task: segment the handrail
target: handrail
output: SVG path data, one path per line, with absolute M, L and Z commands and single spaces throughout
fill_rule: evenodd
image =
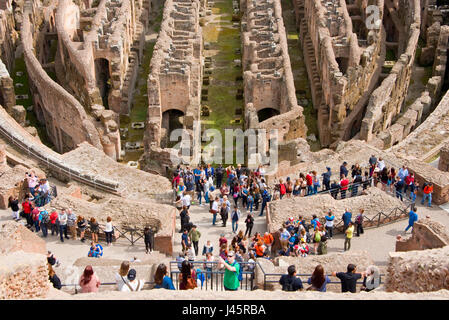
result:
M 47 166 L 59 171 L 59 172 L 68 176 L 68 177 L 94 187 L 114 194 L 120 194 L 124 189 L 119 190 L 119 183 L 114 181 L 110 181 L 108 186 L 105 181 L 98 180 L 94 177 L 89 176 L 90 178 L 88 180 L 87 175 L 83 175 L 82 173 L 75 171 L 69 167 L 64 167 L 57 159 L 53 159 L 50 157 L 45 157 L 31 148 L 27 143 L 18 137 L 15 137 L 11 134 L 5 129 L 8 125 L 4 119 L 0 119 L 0 134 L 6 138 L 20 149 L 38 160 L 42 162 Z
M 76 287 L 81 286 L 78 284 L 61 284 L 61 287 L 74 287 L 75 290 L 75 294 L 79 293 L 78 292 L 78 288 Z M 100 287 L 102 286 L 117 285 L 117 283 L 115 282 L 109 282 L 107 283 L 100 283 Z M 149 281 L 151 282 L 144 282 L 144 285 L 153 285 L 156 283 L 153 281 Z

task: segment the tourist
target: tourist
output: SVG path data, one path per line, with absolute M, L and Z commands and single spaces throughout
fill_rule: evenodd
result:
M 81 288 L 81 292 L 84 293 L 94 292 L 98 292 L 98 289 L 101 283 L 96 274 L 93 270 L 92 266 L 88 265 L 89 266 L 86 266 L 83 273 L 80 278 L 79 284 Z
M 221 187 L 222 186 L 222 182 L 224 171 L 224 167 L 223 169 L 222 164 L 219 164 L 219 165 L 215 172 L 216 183 L 216 187 L 217 189 Z
M 136 279 L 136 271 L 135 269 L 131 269 L 128 271 L 127 278 L 125 281 L 125 285 L 122 286 L 120 291 L 125 292 L 134 292 L 141 291 L 144 285 L 144 281 L 139 279 Z
M 247 198 L 247 202 L 246 209 L 248 212 L 248 208 L 251 214 L 253 210 L 254 201 L 254 197 L 252 193 L 249 193 Z
M 152 245 L 154 234 L 153 230 L 149 227 L 148 226 L 144 228 L 144 239 L 146 254 L 148 254 L 153 251 L 153 245 Z
M 226 223 L 229 217 L 229 213 L 230 209 L 226 201 L 223 201 L 220 211 L 220 215 L 222 220 L 222 226 L 225 227 L 226 227 Z
M 335 218 L 335 217 L 333 214 L 332 210 L 329 210 L 327 216 L 325 216 L 326 221 L 325 226 L 326 229 L 328 233 L 329 237 L 329 239 L 332 239 L 333 235 L 333 226 Z
M 227 247 L 228 240 L 225 237 L 223 233 L 220 236 L 219 240 L 219 244 L 220 248 L 224 243 Z
M 254 219 L 251 214 L 248 214 L 246 219 L 245 220 L 246 228 L 245 232 L 245 236 L 248 235 L 248 237 L 251 237 L 251 232 L 254 225 Z
M 266 247 L 264 245 L 262 240 L 260 240 L 255 244 L 254 248 L 256 256 L 256 257 L 260 257 L 259 258 L 264 256 L 264 254 Z
M 59 290 L 62 288 L 61 282 L 58 276 L 57 276 L 50 263 L 47 263 L 49 279 L 50 282 L 52 283 L 53 287 Z
M 98 243 L 96 243 L 92 241 L 91 244 L 88 254 L 88 257 L 92 257 L 99 258 L 103 255 L 103 247 Z
M 154 278 L 155 285 L 154 288 L 157 289 L 161 288 L 169 290 L 175 290 L 172 280 L 167 274 L 168 274 L 166 264 L 162 263 L 158 265 L 158 266 L 155 273 Z
M 222 197 L 230 195 L 229 194 L 229 189 L 226 183 L 223 183 L 220 189 L 220 192 Z
M 43 235 L 43 237 L 47 237 L 48 233 L 48 224 L 50 221 L 49 215 L 47 211 L 42 207 L 39 213 L 39 226 L 42 231 Z
M 413 231 L 414 224 L 417 220 L 418 221 L 417 209 L 416 207 L 412 205 L 409 214 L 409 220 L 408 225 L 405 230 L 404 233 L 405 234 L 408 230 L 408 229 L 412 228 Z
M 305 195 L 309 195 L 313 194 L 313 178 L 311 170 L 305 177 L 307 185 L 307 194 Z
M 105 233 L 106 240 L 107 246 L 111 246 L 112 245 L 112 241 L 114 230 L 114 228 L 112 224 L 112 219 L 109 215 L 107 218 L 107 222 L 106 222 L 104 231 Z
M 380 274 L 379 268 L 377 266 L 371 265 L 366 269 L 365 274 L 363 281 L 363 285 L 362 286 L 361 291 L 364 291 L 368 292 L 373 290 L 380 286 L 381 279 Z
M 80 240 L 81 242 L 85 242 L 85 236 L 84 238 L 85 231 L 87 227 L 87 223 L 83 216 L 79 215 L 77 219 L 77 228 L 79 229 L 80 233 Z M 53 232 L 52 233 L 53 235 Z
M 398 199 L 399 197 L 402 202 L 403 200 L 402 191 L 404 187 L 405 182 L 398 176 L 396 178 L 396 183 L 394 184 L 396 191 L 396 196 Z
M 205 262 L 204 267 L 207 273 L 207 278 L 209 279 L 211 278 L 212 270 L 214 265 L 212 262 L 215 260 L 213 254 L 212 256 L 212 252 L 207 252 L 206 255 L 206 261 L 209 263 L 206 263 Z
M 187 229 L 184 229 L 181 238 L 181 243 L 183 252 L 185 253 L 190 245 L 190 243 Z
M 431 183 L 425 183 L 423 186 L 423 196 L 421 202 L 422 206 L 426 200 L 427 198 L 428 203 L 428 207 L 431 207 L 432 198 L 433 188 L 433 184 Z
M 287 270 L 288 274 L 286 275 L 282 275 L 279 281 L 279 284 L 282 285 L 282 290 L 285 291 L 296 291 L 301 290 L 303 289 L 303 285 L 301 279 L 298 277 L 296 277 L 296 268 L 294 265 L 290 265 Z
M 47 262 L 51 265 L 57 267 L 59 267 L 60 263 L 59 261 L 50 250 L 49 252 L 48 250 L 47 255 Z
M 265 232 L 264 235 L 263 240 L 264 244 L 266 247 L 267 251 L 271 252 L 271 248 L 273 244 L 274 240 L 274 238 L 272 234 L 268 232 Z
M 353 222 L 349 222 L 349 226 L 348 227 L 345 231 L 345 238 L 344 247 L 344 251 L 350 250 L 351 244 L 351 240 L 353 236 L 354 228 L 354 227 L 352 223 Z
M 191 263 L 190 265 L 189 261 L 186 260 L 182 262 L 182 266 L 181 271 L 179 278 L 179 290 L 184 290 L 193 289 L 197 287 L 196 276 L 196 274 L 194 270 L 192 270 Z
M 94 217 L 92 217 L 89 222 L 90 232 L 91 230 L 92 241 L 97 243 L 98 241 L 98 236 L 100 228 L 98 223 Z
M 220 246 L 219 255 L 221 258 L 226 259 L 227 257 L 228 252 L 227 248 L 227 244 L 223 244 Z
M 341 178 L 339 185 L 341 194 L 341 199 L 345 199 L 346 197 L 346 191 L 348 190 L 349 186 L 349 181 L 345 174 L 344 176 L 342 173 Z
M 184 251 L 180 252 L 178 256 L 176 258 L 177 265 L 180 272 L 182 269 L 182 262 L 186 260 L 185 258 L 185 254 L 186 255 Z
M 405 165 L 403 165 L 402 168 L 400 168 L 397 175 L 400 179 L 401 181 L 405 182 L 405 178 L 409 175 L 409 173 Z
M 237 291 L 240 284 L 239 277 L 241 265 L 235 261 L 235 255 L 233 251 L 230 251 L 227 256 L 227 261 L 221 257 L 219 259 L 219 264 L 218 268 L 220 269 L 225 268 L 225 271 L 223 280 L 223 284 L 225 291 Z
M 196 183 L 197 200 L 198 200 L 200 206 L 202 206 L 202 199 L 204 190 L 205 180 L 200 178 L 198 182 L 199 183 Z
M 30 173 L 26 172 L 25 175 L 27 181 L 30 194 L 33 195 L 35 194 L 35 189 L 38 184 L 38 178 L 33 171 Z
M 10 207 L 12 211 L 12 214 L 13 220 L 18 221 L 20 221 L 19 210 L 20 212 L 19 206 L 19 202 L 17 197 L 15 196 L 10 196 L 8 200 L 8 207 Z
M 270 202 L 271 198 L 271 197 L 267 190 L 265 189 L 262 193 L 262 201 L 261 210 L 259 216 L 262 216 L 265 208 L 267 207 L 267 203 Z M 268 208 L 267 209 L 268 211 Z
M 128 273 L 130 265 L 129 266 L 129 261 L 123 261 L 120 266 L 119 272 L 115 274 L 115 277 L 118 291 L 122 291 L 122 287 L 126 284 L 126 281 L 124 277 L 126 277 Z
M 313 190 L 313 194 L 317 194 L 318 192 L 318 188 L 322 187 L 321 186 L 319 180 L 317 176 L 317 172 L 316 171 L 312 171 L 312 178 Z
M 77 236 L 76 223 L 77 218 L 75 214 L 73 212 L 71 208 L 68 209 L 67 220 L 67 227 L 73 240 L 77 240 Z
M 207 240 L 206 244 L 203 246 L 203 250 L 202 255 L 207 255 L 207 253 L 213 253 L 213 247 L 210 240 Z
M 324 273 L 324 269 L 322 265 L 317 265 L 311 277 L 307 281 L 309 285 L 312 285 L 307 290 L 317 291 L 322 292 L 326 292 L 326 290 L 327 284 L 331 282 L 330 278 L 326 275 Z
M 414 182 L 415 178 L 413 173 L 409 173 L 409 175 L 405 178 L 404 182 L 404 195 L 407 196 L 407 191 L 410 186 L 411 194 L 412 194 L 414 190 Z
M 183 207 L 187 207 L 185 208 L 190 209 L 191 202 L 191 198 L 190 194 L 189 194 L 186 192 L 184 192 L 182 197 L 181 200 L 182 198 Z
M 192 245 L 188 245 L 187 248 L 187 257 L 189 262 L 194 262 L 196 258 L 195 250 L 194 249 Z
M 66 239 L 70 239 L 69 238 L 67 234 L 67 222 L 68 218 L 64 208 L 63 210 L 62 208 L 61 214 L 60 212 L 58 216 L 59 223 L 59 227 L 60 241 L 63 242 L 65 242 L 64 241 L 63 234 Z
M 357 280 L 362 278 L 362 276 L 365 276 L 365 272 L 360 273 L 356 273 L 356 266 L 353 264 L 349 264 L 347 267 L 347 271 L 346 273 L 342 272 L 333 272 L 332 275 L 340 279 L 341 281 L 341 289 L 342 293 L 348 292 L 355 293 L 356 293 L 356 286 Z
M 59 234 L 59 225 L 58 214 L 57 212 L 53 207 L 50 214 L 50 219 L 51 233 L 52 237 L 55 233 L 57 237 Z
M 213 202 L 210 210 L 210 214 L 211 212 L 213 216 L 212 225 L 215 225 L 216 221 L 216 217 L 218 212 L 219 212 L 219 197 L 217 196 Z
M 323 255 L 327 254 L 327 238 L 326 233 L 324 230 L 323 225 L 320 229 L 321 235 L 321 239 L 318 245 L 318 253 L 319 255 Z
M 207 167 L 205 171 L 206 177 L 208 180 L 213 178 L 211 177 L 214 177 L 214 169 L 211 165 L 210 163 L 206 165 L 208 166 Z
M 324 173 L 322 173 L 323 180 L 323 184 L 325 188 L 326 192 L 328 190 L 330 190 L 330 178 L 332 174 L 331 169 L 330 167 L 326 167 L 326 170 L 328 170 Z
M 364 213 L 364 209 L 360 209 L 358 214 L 355 219 L 356 233 L 357 231 L 356 236 L 359 237 L 361 236 L 359 235 L 364 233 L 363 225 Z
M 231 214 L 232 228 L 232 232 L 235 233 L 238 231 L 238 222 L 240 218 L 241 214 L 240 210 L 236 207 L 238 206 L 234 206 L 234 208 Z
M 348 174 L 347 163 L 345 160 L 342 165 L 340 167 L 340 177 L 344 178 L 341 176 L 347 177 Z
M 414 188 L 413 192 L 411 192 L 410 197 L 410 199 L 413 205 L 415 204 L 417 195 L 418 193 L 418 188 Z
M 333 181 L 331 185 L 331 192 L 330 190 L 331 195 L 334 199 L 338 199 L 337 198 L 340 188 L 340 186 L 338 182 L 337 181 Z
M 31 213 L 32 209 L 32 204 L 27 196 L 24 199 L 24 200 L 21 205 L 22 205 L 22 209 L 27 222 L 27 227 L 31 227 L 33 224 Z
M 182 210 L 180 213 L 181 233 L 183 229 L 189 229 L 190 219 L 190 214 L 188 209 L 187 206 L 183 206 Z
M 290 178 L 291 177 L 287 177 L 286 186 L 286 194 L 288 198 L 292 198 L 291 197 L 293 190 L 293 184 Z
M 352 186 L 351 197 L 353 197 L 357 196 L 359 186 L 360 186 L 363 181 L 363 179 L 360 172 L 357 171 L 357 172 L 352 182 Z
M 346 231 L 347 227 L 348 229 L 349 224 L 351 221 L 352 217 L 352 213 L 348 211 L 349 210 L 345 208 L 345 211 L 342 217 L 343 223 L 344 223 L 344 227 L 343 231 Z
M 32 211 L 32 217 L 36 233 L 40 231 L 39 220 L 40 211 L 44 210 L 44 208 L 42 207 L 34 207 Z
M 197 230 L 197 226 L 195 225 L 193 225 L 188 235 L 195 251 L 195 255 L 198 255 L 198 250 L 199 252 L 198 246 L 199 240 L 201 236 L 201 233 Z
M 179 213 L 183 208 L 181 196 L 177 195 L 176 197 L 175 204 L 174 204 L 176 208 L 178 211 Z
M 376 159 L 375 155 L 371 155 L 370 159 L 369 157 L 369 162 L 370 166 L 376 166 L 377 162 L 377 157 Z

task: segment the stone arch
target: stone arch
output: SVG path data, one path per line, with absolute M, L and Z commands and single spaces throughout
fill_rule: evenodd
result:
M 258 110 L 257 114 L 258 116 L 259 122 L 262 122 L 274 116 L 280 115 L 280 111 L 276 109 L 267 107 L 268 108 L 265 108 Z
M 162 114 L 162 128 L 164 128 L 168 134 L 168 136 L 172 130 L 184 128 L 183 127 L 183 117 L 186 115 L 181 110 L 175 109 L 171 109 L 164 111 Z

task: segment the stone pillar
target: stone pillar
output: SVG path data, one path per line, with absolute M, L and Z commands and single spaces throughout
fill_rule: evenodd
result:
M 446 143 L 440 150 L 440 158 L 438 164 L 438 169 L 442 171 L 449 172 L 449 143 Z
M 7 160 L 6 153 L 6 149 L 4 144 L 0 144 L 0 168 L 7 166 Z

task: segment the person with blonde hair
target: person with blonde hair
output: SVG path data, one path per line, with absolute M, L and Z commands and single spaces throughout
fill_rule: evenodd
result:
M 122 291 L 122 287 L 124 286 L 126 282 L 125 278 L 127 277 L 130 266 L 129 261 L 123 261 L 121 264 L 119 271 L 115 275 L 115 277 L 117 285 L 117 289 L 118 291 Z
M 368 266 L 365 272 L 366 275 L 365 275 L 362 286 L 361 291 L 364 291 L 368 292 L 373 290 L 380 286 L 381 279 L 380 274 L 379 268 L 377 266 L 371 265 L 369 266 Z

